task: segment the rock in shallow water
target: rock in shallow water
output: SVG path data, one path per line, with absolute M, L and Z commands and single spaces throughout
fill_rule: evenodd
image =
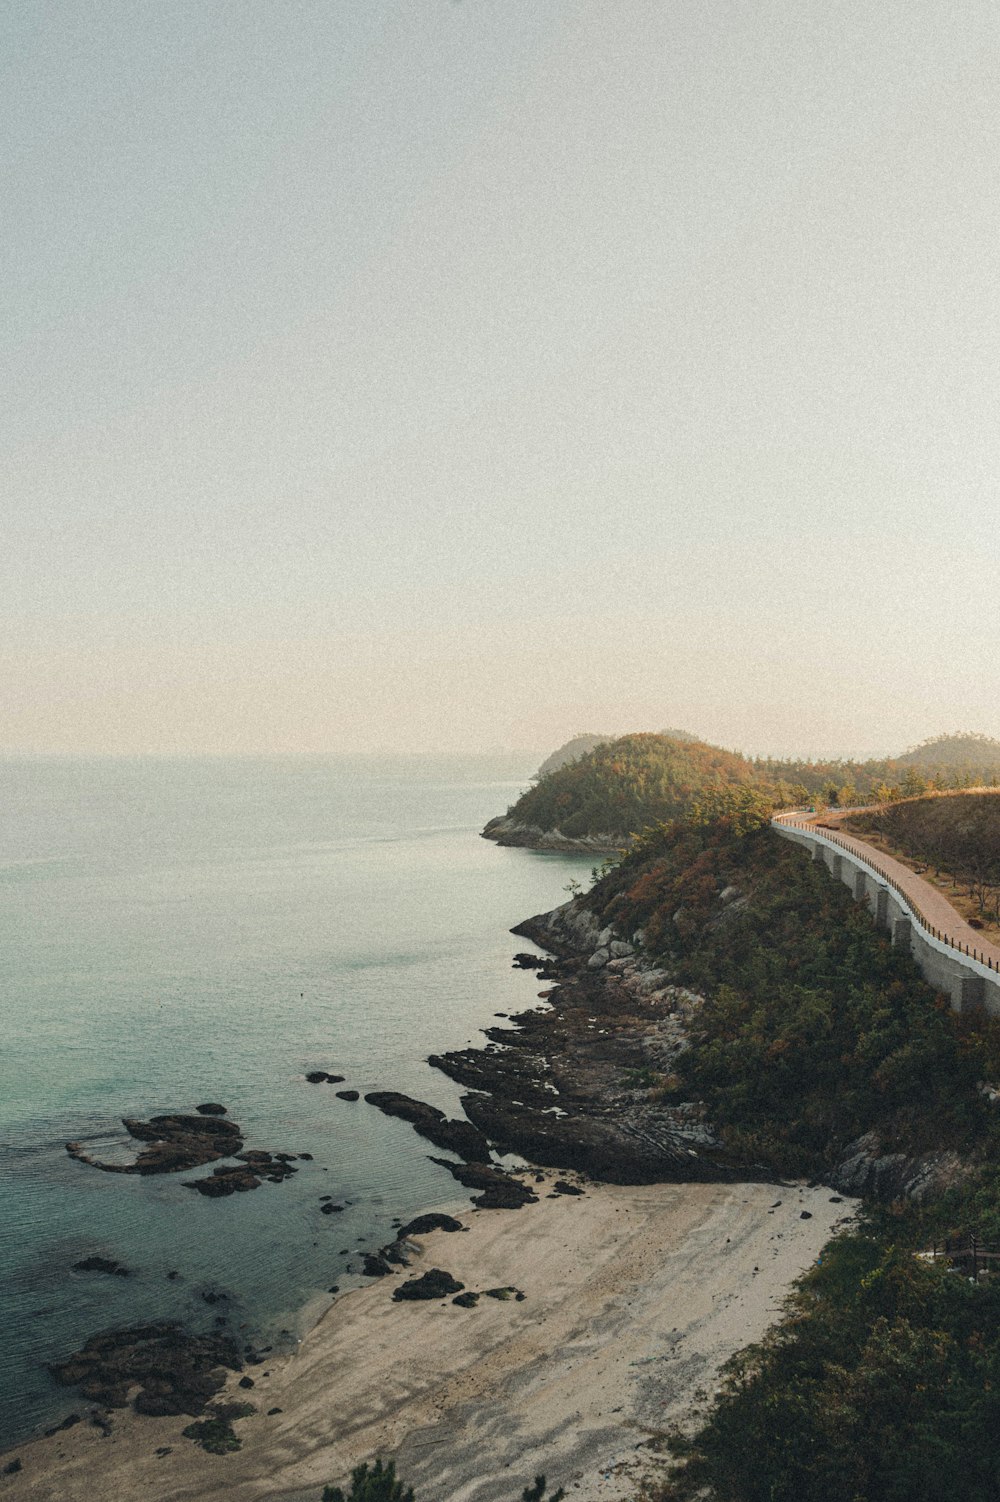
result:
M 157 1322 L 146 1325 L 104 1332 L 89 1339 L 80 1351 L 49 1369 L 58 1384 L 78 1387 L 85 1397 L 106 1407 L 127 1407 L 129 1389 L 139 1385 L 140 1391 L 134 1401 L 135 1411 L 149 1415 L 188 1414 L 196 1417 L 225 1382 L 224 1369 L 241 1370 L 243 1363 L 233 1339 L 220 1334 L 190 1335 L 173 1322 Z
M 122 1124 L 133 1139 L 147 1144 L 133 1163 L 108 1163 L 91 1157 L 80 1142 L 67 1142 L 66 1151 L 77 1160 L 106 1172 L 143 1175 L 161 1174 L 188 1170 L 234 1154 L 243 1147 L 241 1129 L 233 1123 L 212 1117 L 171 1113 L 153 1117 L 148 1121 L 122 1117 Z
M 73 1264 L 73 1270 L 81 1272 L 94 1272 L 126 1278 L 131 1275 L 129 1269 L 114 1259 L 108 1259 L 95 1255 L 81 1260 Z
M 398 1092 L 386 1091 L 365 1094 L 365 1101 L 375 1106 L 385 1114 L 407 1120 L 420 1135 L 440 1148 L 451 1151 L 469 1160 L 478 1161 L 489 1157 L 489 1144 L 483 1133 L 470 1123 L 447 1119 L 442 1111 Z

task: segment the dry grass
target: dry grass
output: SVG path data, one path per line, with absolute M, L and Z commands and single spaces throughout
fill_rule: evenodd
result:
M 838 826 L 860 836 L 880 850 L 911 868 L 944 895 L 960 915 L 994 941 L 1000 940 L 1000 791 L 945 793 L 905 800 L 839 821 Z

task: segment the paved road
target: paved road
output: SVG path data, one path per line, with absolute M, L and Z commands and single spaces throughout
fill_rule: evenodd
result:
M 886 854 L 876 847 L 836 827 L 838 820 L 849 817 L 854 810 L 840 812 L 828 811 L 819 817 L 800 813 L 776 814 L 774 821 L 817 831 L 835 839 L 839 845 L 862 859 L 878 873 L 890 877 L 910 903 L 923 917 L 925 924 L 957 948 L 976 956 L 996 970 L 1000 968 L 1000 948 L 973 929 L 942 893 L 908 866 Z

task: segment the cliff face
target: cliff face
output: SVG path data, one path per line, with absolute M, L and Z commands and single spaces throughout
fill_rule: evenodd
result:
M 500 845 L 545 850 L 602 854 L 615 853 L 622 848 L 622 838 L 609 833 L 596 833 L 578 837 L 565 836 L 558 828 L 544 829 L 539 826 L 520 822 L 508 815 L 491 819 L 482 832 L 482 837 L 494 841 Z
M 500 1152 L 516 1152 L 538 1164 L 580 1171 L 598 1179 L 621 1184 L 730 1180 L 774 1176 L 765 1170 L 756 1172 L 722 1148 L 697 1102 L 661 1103 L 653 1087 L 687 1045 L 687 1025 L 701 1003 L 698 996 L 646 967 L 631 942 L 617 936 L 612 927 L 598 925 L 592 912 L 573 901 L 519 924 L 512 932 L 531 938 L 554 957 L 542 963 L 528 954 L 517 958 L 553 986 L 538 994 L 551 1004 L 512 1017 L 508 1026 L 487 1028 L 488 1046 L 431 1056 L 429 1062 L 468 1090 L 461 1103 L 468 1118 Z

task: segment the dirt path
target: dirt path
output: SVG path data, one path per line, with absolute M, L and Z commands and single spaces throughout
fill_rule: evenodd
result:
M 795 813 L 776 815 L 773 822 L 814 830 L 859 857 L 877 873 L 890 879 L 924 921 L 925 926 L 961 951 L 974 955 L 996 970 L 1000 970 L 1000 948 L 971 927 L 941 891 L 916 873 L 912 868 L 869 843 L 837 827 L 837 815 L 829 812 L 816 817 Z M 848 810 L 838 817 L 846 819 L 853 811 Z

